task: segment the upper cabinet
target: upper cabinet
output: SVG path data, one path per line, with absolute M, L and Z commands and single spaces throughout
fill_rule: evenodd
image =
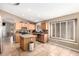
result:
M 38 23 L 36 24 L 36 28 L 37 30 L 37 26 L 41 26 L 39 27 L 43 30 L 48 30 L 48 22 L 44 21 Z
M 28 26 L 29 30 L 35 30 L 35 24 L 33 24 L 29 23 Z
M 48 23 L 46 22 L 41 22 L 41 28 L 44 30 L 48 30 Z
M 24 23 L 16 22 L 16 30 L 19 30 L 23 27 L 27 27 L 28 30 L 34 30 L 35 28 L 35 24 L 29 23 L 31 22 Z
M 21 29 L 21 23 L 20 22 L 16 22 L 15 27 L 16 31 L 17 30 Z

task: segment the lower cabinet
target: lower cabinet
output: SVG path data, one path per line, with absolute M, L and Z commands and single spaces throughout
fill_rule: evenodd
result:
M 16 43 L 20 43 L 20 37 L 19 33 L 16 33 L 16 40 L 15 38 Z
M 48 41 L 48 35 L 46 34 L 41 34 L 37 36 L 37 41 L 39 41 L 45 43 Z
M 25 38 L 27 39 L 20 37 L 20 48 L 25 51 L 27 50 L 28 51 L 29 50 L 29 46 L 30 38 Z

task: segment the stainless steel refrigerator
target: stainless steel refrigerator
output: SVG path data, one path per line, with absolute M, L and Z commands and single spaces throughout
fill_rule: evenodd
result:
M 0 54 L 2 51 L 2 21 L 0 16 Z

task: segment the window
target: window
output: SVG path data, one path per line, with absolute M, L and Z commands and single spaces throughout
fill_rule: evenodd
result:
M 60 23 L 56 23 L 56 37 L 60 37 Z
M 75 20 L 66 20 L 68 21 L 57 22 L 53 23 L 52 26 L 52 37 L 59 38 L 66 40 L 74 40 L 75 38 L 75 28 L 76 30 L 75 25 Z
M 67 39 L 75 40 L 74 39 L 74 33 L 75 35 L 74 30 L 75 26 L 75 22 L 72 20 L 73 21 L 68 21 L 67 24 L 68 24 L 67 29 Z
M 52 24 L 52 28 L 53 32 L 52 30 L 52 36 L 55 37 L 55 24 Z
M 61 38 L 66 38 L 66 22 L 61 22 Z

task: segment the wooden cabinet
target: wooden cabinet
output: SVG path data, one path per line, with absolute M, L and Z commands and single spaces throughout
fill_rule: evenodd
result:
M 40 34 L 37 38 L 38 41 L 45 43 L 48 41 L 48 35 L 46 34 Z
M 16 29 L 16 31 L 21 29 L 23 27 L 27 27 L 28 30 L 34 30 L 35 28 L 35 24 L 29 23 L 30 22 L 26 23 L 23 23 L 17 22 L 15 27 Z
M 45 42 L 44 43 L 48 41 L 48 35 L 47 37 L 48 33 L 48 22 L 44 21 L 37 24 L 38 25 L 39 25 L 43 31 L 43 35 L 42 33 L 38 34 L 37 35 L 37 40 L 41 42 Z
M 18 21 L 15 25 L 15 30 L 17 30 L 21 29 L 21 25 Z
M 41 22 L 41 28 L 44 30 L 48 30 L 48 23 L 46 22 Z
M 30 49 L 29 48 L 29 44 L 30 38 L 26 38 L 26 39 L 22 37 L 19 38 L 21 38 L 20 41 L 20 48 L 25 51 L 26 50 Z
M 22 27 L 27 27 L 27 29 L 32 31 L 33 30 L 35 29 L 35 24 L 27 23 L 23 23 L 17 22 L 15 27 L 15 31 L 19 31 Z M 20 41 L 19 33 L 16 33 L 16 42 L 19 43 Z
M 29 49 L 29 44 L 30 42 L 34 42 L 34 44 L 36 40 L 36 36 L 34 35 L 29 36 L 31 37 L 27 36 L 27 39 L 25 35 L 25 37 L 21 37 L 20 35 L 20 48 L 25 51 L 28 51 Z
M 21 24 L 21 28 L 24 27 L 26 27 L 28 30 L 28 23 L 19 23 Z
M 20 43 L 20 37 L 19 33 L 16 33 L 16 43 Z
M 28 24 L 29 30 L 35 30 L 35 24 Z
M 46 42 L 48 41 L 48 37 L 47 34 L 43 34 L 45 35 L 41 35 L 41 39 L 43 39 L 41 41 L 45 43 Z

